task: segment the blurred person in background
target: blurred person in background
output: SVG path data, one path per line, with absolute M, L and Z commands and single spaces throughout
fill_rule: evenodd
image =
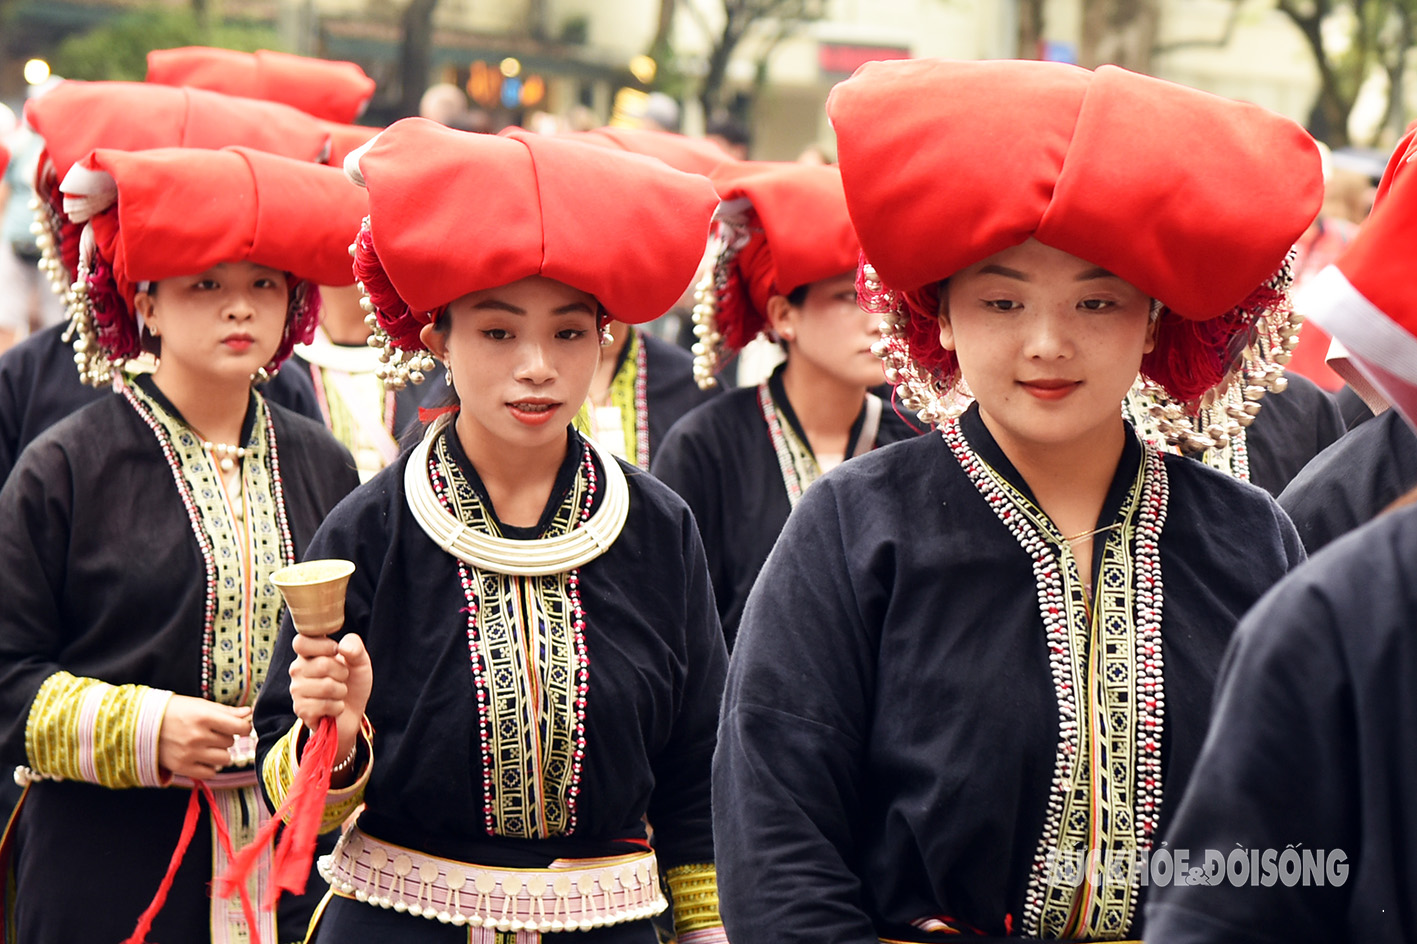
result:
M 788 163 L 745 162 L 725 165 L 711 175 L 721 199 L 710 244 L 710 272 L 700 285 L 695 319 L 701 333 L 694 373 L 702 385 L 712 386 L 719 360 L 762 336 L 782 351 L 783 360 L 762 383 L 734 389 L 685 415 L 669 432 L 650 470 L 678 492 L 694 512 L 707 551 L 715 598 L 727 642 L 731 649 L 748 595 L 792 509 L 820 476 L 848 460 L 915 434 L 872 389 L 886 379 L 872 346 L 879 338 L 880 318 L 857 305 L 854 268 L 860 254 L 837 169 Z
M 0 268 L 0 284 L 5 288 L 0 294 L 0 352 L 34 332 L 63 320 L 66 309 L 62 299 L 52 291 L 39 267 L 41 251 L 32 228 L 34 217 L 31 202 L 35 194 L 34 177 L 45 142 L 24 118 L 4 141 L 12 157 L 0 183 Z M 51 75 L 45 82 L 27 87 L 27 101 L 37 101 L 64 81 Z

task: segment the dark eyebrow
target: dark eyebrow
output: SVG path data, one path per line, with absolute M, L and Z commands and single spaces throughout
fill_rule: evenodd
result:
M 526 314 L 525 310 L 500 300 L 494 298 L 481 300 L 474 307 L 475 310 L 491 310 L 500 311 L 513 314 L 522 315 Z
M 1029 277 L 1024 272 L 995 264 L 990 264 L 982 267 L 979 271 L 979 274 L 995 274 L 1021 281 L 1030 281 Z
M 479 302 L 474 306 L 474 310 L 491 310 L 504 312 L 517 315 L 525 315 L 526 311 L 507 302 L 492 297 Z M 559 315 L 565 315 L 585 313 L 590 315 L 595 313 L 587 303 L 577 301 L 554 309 L 552 314 Z
M 979 270 L 979 274 L 995 274 L 1021 281 L 1027 282 L 1031 280 L 1028 274 L 1022 271 L 995 264 L 991 264 L 983 267 Z M 1076 277 L 1076 281 L 1085 281 L 1103 278 L 1120 278 L 1101 266 L 1086 270 Z

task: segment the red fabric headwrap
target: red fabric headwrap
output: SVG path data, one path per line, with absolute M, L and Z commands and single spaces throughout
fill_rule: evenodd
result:
M 351 123 L 363 112 L 375 92 L 375 82 L 355 63 L 312 58 L 265 50 L 249 53 L 209 47 L 192 46 L 148 52 L 146 81 L 163 85 L 196 87 L 241 97 L 284 103 L 311 115 L 339 123 Z
M 1379 186 L 1373 209 L 1361 229 L 1333 266 L 1326 267 L 1301 290 L 1295 307 L 1343 344 L 1352 363 L 1416 426 L 1417 422 L 1417 303 L 1411 291 L 1412 260 L 1417 257 L 1417 124 L 1412 125 L 1395 148 Z
M 711 141 L 672 132 L 649 129 L 606 127 L 570 134 L 573 139 L 586 143 L 656 158 L 676 169 L 689 173 L 708 175 L 726 162 L 734 162 L 732 156 Z
M 92 209 L 101 209 L 90 221 L 96 248 L 89 279 L 89 295 L 101 341 L 112 356 L 133 356 L 139 348 L 132 304 L 136 284 L 197 273 L 222 262 L 248 261 L 290 273 L 294 319 L 275 361 L 282 361 L 296 342 L 308 342 L 316 323 L 317 303 L 300 284 L 344 285 L 354 281 L 347 251 L 367 206 L 363 193 L 337 169 L 242 148 L 211 150 L 173 148 L 134 152 L 98 149 L 73 170 L 63 185 L 71 213 L 85 219 Z M 102 205 L 111 191 L 116 188 L 116 204 Z M 98 201 L 86 212 L 83 200 Z
M 26 103 L 25 118 L 45 141 L 46 149 L 40 160 L 35 188 L 58 222 L 59 257 L 71 277 L 77 269 L 80 228 L 63 218 L 63 200 L 58 187 L 74 164 L 98 147 L 135 151 L 169 147 L 212 148 L 241 145 L 299 160 L 318 160 L 330 150 L 330 134 L 317 120 L 289 106 L 228 96 L 199 89 L 181 89 L 143 83 L 66 81 L 45 95 Z
M 861 251 L 848 215 L 839 171 L 834 167 L 768 162 L 736 162 L 720 166 L 710 177 L 727 212 L 730 202 L 744 198 L 751 203 L 742 225 L 719 220 L 714 226 L 741 225 L 751 236 L 738 252 L 726 254 L 722 261 L 729 271 L 717 283 L 725 287 L 717 294 L 715 319 L 723 347 L 730 352 L 740 349 L 767 328 L 767 304 L 770 296 L 791 294 L 793 289 L 854 270 Z
M 589 146 L 569 139 L 518 132 L 496 136 L 455 131 L 428 120 L 412 118 L 395 123 L 358 156 L 358 170 L 369 192 L 369 221 L 357 244 L 355 270 L 375 305 L 382 326 L 400 348 L 419 349 L 418 330 L 449 302 L 475 291 L 492 288 L 537 274 L 593 294 L 615 320 L 641 324 L 669 310 L 691 280 L 701 257 L 714 200 L 713 189 L 705 178 L 676 171 L 656 160 Z
M 316 119 L 317 123 L 330 134 L 330 144 L 329 153 L 324 162 L 334 167 L 342 168 L 346 157 L 377 135 L 383 129 L 376 127 L 353 124 L 343 124 Z
M 835 129 L 847 201 L 864 253 L 887 287 L 900 293 L 915 318 L 928 320 L 911 351 L 922 364 L 952 365 L 953 358 L 939 350 L 929 286 L 1029 237 L 1109 269 L 1166 305 L 1157 346 L 1142 370 L 1185 401 L 1222 379 L 1235 334 L 1252 325 L 1255 307 L 1277 296 L 1263 287 L 1320 207 L 1322 183 L 1318 150 L 1302 127 L 1263 109 L 1105 65 L 1094 72 L 1063 64 L 1038 62 L 913 60 L 869 63 L 832 91 L 827 108 Z

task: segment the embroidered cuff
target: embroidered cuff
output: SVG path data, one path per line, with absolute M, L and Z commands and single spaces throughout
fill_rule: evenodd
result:
M 367 718 L 362 719 L 356 743 L 357 759 L 360 771 L 356 780 L 347 787 L 329 790 L 326 795 L 320 831 L 324 833 L 337 828 L 362 802 L 372 766 L 372 726 Z M 261 773 L 268 796 L 275 807 L 283 803 L 299 765 L 299 753 L 304 741 L 304 726 L 298 719 L 266 756 Z
M 26 751 L 33 773 L 52 779 L 80 780 L 111 788 L 164 786 L 165 780 L 158 765 L 158 745 L 163 716 L 172 692 L 136 685 L 115 686 L 96 679 L 78 677 L 58 671 L 41 685 L 28 716 L 26 727 Z
M 677 866 L 666 871 L 665 876 L 672 897 L 675 931 L 679 944 L 718 944 L 726 941 L 720 916 L 715 864 L 710 863 Z

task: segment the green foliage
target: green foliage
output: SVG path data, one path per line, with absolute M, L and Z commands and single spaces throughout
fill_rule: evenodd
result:
M 66 38 L 55 52 L 52 63 L 56 73 L 72 79 L 142 81 L 146 74 L 146 55 L 150 50 L 192 45 L 214 46 L 242 51 L 264 49 L 282 50 L 281 38 L 274 28 L 267 25 L 237 22 L 216 23 L 203 27 L 192 10 L 156 9 L 125 14 L 87 32 Z

